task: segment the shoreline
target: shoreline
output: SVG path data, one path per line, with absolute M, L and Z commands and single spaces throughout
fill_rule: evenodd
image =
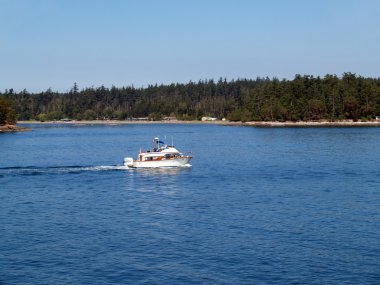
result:
M 25 125 L 26 124 L 36 124 L 45 125 L 43 124 L 49 125 L 53 124 L 62 125 L 84 125 L 82 126 L 89 125 L 123 125 L 146 124 L 220 124 L 227 121 L 216 120 L 218 121 L 199 121 L 195 120 L 191 121 L 173 120 L 167 120 L 153 121 L 143 120 L 139 121 L 125 120 L 83 120 L 79 121 L 73 120 L 68 121 L 18 121 L 17 124 Z
M 28 128 L 14 125 L 10 125 L 6 124 L 8 125 L 0 125 L 0 133 L 5 133 L 22 132 L 29 131 L 30 129 Z
M 351 120 L 344 120 L 342 121 L 301 121 L 293 122 L 289 121 L 283 122 L 246 122 L 245 124 L 246 126 L 261 127 L 304 127 L 316 128 L 317 127 L 380 127 L 380 121 L 357 121 L 355 122 Z
M 351 120 L 333 121 L 296 121 L 298 122 L 290 121 L 281 122 L 277 121 L 259 121 L 237 122 L 219 120 L 211 121 L 192 121 L 172 120 L 150 121 L 134 121 L 126 120 L 122 121 L 116 120 L 104 120 L 82 121 L 70 120 L 72 121 L 47 121 L 43 122 L 39 121 L 20 121 L 16 123 L 19 125 L 32 124 L 49 125 L 53 124 L 62 125 L 89 126 L 87 125 L 105 125 L 109 126 L 143 124 L 203 124 L 212 125 L 235 126 L 239 126 L 262 127 L 266 128 L 275 127 L 380 127 L 380 120 L 368 121 L 357 121 L 355 122 Z M 15 127 L 23 129 L 27 130 L 26 128 L 20 127 Z

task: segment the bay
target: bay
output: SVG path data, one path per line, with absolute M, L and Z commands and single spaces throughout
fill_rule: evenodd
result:
M 0 135 L 0 284 L 360 284 L 380 284 L 380 148 L 380 128 L 260 128 L 181 124 L 94 126 L 57 125 L 31 125 L 31 132 Z M 139 148 L 149 148 L 154 135 L 172 142 L 182 151 L 190 151 L 194 157 L 189 168 L 172 169 L 128 170 L 121 168 L 124 156 L 136 156 Z

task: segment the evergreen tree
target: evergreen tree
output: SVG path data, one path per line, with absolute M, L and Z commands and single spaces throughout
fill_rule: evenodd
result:
M 0 125 L 11 124 L 15 124 L 16 122 L 16 114 L 10 103 L 9 103 L 1 97 L 0 98 Z
M 66 117 L 80 119 L 105 119 L 123 119 L 135 117 L 148 117 L 156 119 L 162 117 L 175 115 L 178 119 L 189 120 L 199 119 L 203 116 L 224 117 L 234 120 L 243 120 L 290 121 L 304 120 L 371 119 L 380 114 L 380 78 L 364 78 L 351 73 L 344 73 L 341 78 L 335 75 L 327 75 L 322 78 L 298 74 L 291 80 L 272 78 L 241 79 L 228 81 L 224 78 L 220 78 L 217 82 L 213 80 L 201 80 L 185 84 L 151 85 L 145 88 L 136 88 L 132 86 L 118 88 L 114 86 L 110 88 L 104 87 L 79 89 L 76 82 L 69 92 L 63 93 L 53 92 L 50 88 L 44 92 L 31 94 L 25 90 L 18 93 L 9 88 L 2 96 L 13 104 L 18 118 L 23 119 L 42 119 Z

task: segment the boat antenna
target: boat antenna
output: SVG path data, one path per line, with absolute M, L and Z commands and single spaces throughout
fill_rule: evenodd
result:
M 171 146 L 174 147 L 173 135 L 172 137 L 171 135 L 172 142 Z

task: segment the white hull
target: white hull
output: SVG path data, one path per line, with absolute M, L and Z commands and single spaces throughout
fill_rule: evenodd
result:
M 150 168 L 169 167 L 179 167 L 184 166 L 190 162 L 191 158 L 192 157 L 182 157 L 178 158 L 165 160 L 153 161 L 138 161 L 134 160 L 132 165 L 128 165 L 131 167 L 138 168 Z
M 168 146 L 157 138 L 153 139 L 154 144 L 154 148 L 145 152 L 139 151 L 137 160 L 135 160 L 131 157 L 124 157 L 124 165 L 129 167 L 138 168 L 151 168 L 172 167 L 176 167 L 187 166 L 192 157 L 188 155 L 184 155 L 177 150 L 174 146 Z

